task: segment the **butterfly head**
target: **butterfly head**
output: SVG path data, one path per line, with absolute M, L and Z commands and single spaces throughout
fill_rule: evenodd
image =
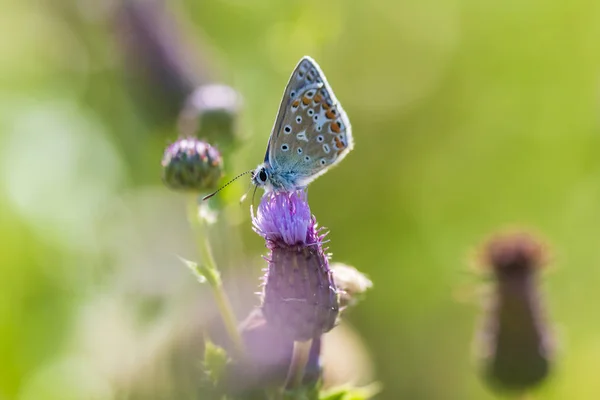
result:
M 256 168 L 252 174 L 252 182 L 255 186 L 260 187 L 264 187 L 268 185 L 270 181 L 270 175 L 269 170 L 265 164 L 261 164 Z

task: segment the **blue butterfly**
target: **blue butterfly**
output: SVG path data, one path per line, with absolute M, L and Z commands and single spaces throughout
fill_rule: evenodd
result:
M 263 187 L 267 191 L 291 191 L 305 188 L 308 184 L 337 164 L 353 149 L 353 140 L 350 122 L 345 112 L 337 100 L 320 67 L 311 57 L 305 56 L 297 64 L 287 84 L 268 143 L 264 162 L 253 171 L 248 171 L 239 175 L 215 192 L 205 197 L 204 199 L 211 197 L 234 180 L 247 173 L 252 173 L 252 183 L 257 187 Z
M 353 148 L 353 139 L 349 120 L 345 112 L 337 100 L 320 67 L 312 58 L 304 56 L 295 68 L 285 89 L 279 110 L 270 136 L 264 161 L 253 171 L 252 178 L 253 184 L 268 191 L 291 191 L 304 188 L 311 182 L 328 171 L 333 166 L 338 164 Z

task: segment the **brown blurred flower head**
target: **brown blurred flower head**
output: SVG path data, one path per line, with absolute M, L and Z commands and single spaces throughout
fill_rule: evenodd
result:
M 494 275 L 494 289 L 484 314 L 485 320 L 481 333 L 481 354 L 485 378 L 492 387 L 499 390 L 522 391 L 535 386 L 542 382 L 549 375 L 552 359 L 552 353 L 548 329 L 538 288 L 537 275 L 547 260 L 545 247 L 536 237 L 524 232 L 498 234 L 486 243 L 482 251 L 483 260 Z

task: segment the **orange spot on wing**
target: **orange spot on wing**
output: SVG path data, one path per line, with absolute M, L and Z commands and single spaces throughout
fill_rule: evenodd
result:
M 339 133 L 340 131 L 340 126 L 338 122 L 336 121 L 331 123 L 331 130 L 336 133 Z
M 323 103 L 322 105 L 323 109 L 327 110 L 331 107 L 326 103 Z
M 338 149 L 344 149 L 345 147 L 344 143 L 341 140 L 338 136 L 335 136 L 334 139 L 335 143 L 335 147 Z
M 304 105 L 308 105 L 310 103 L 310 99 L 308 97 L 304 96 L 302 100 L 302 101 Z
M 320 94 L 316 94 L 313 99 L 315 103 L 320 103 L 322 99 L 322 96 Z
M 297 108 L 300 104 L 300 101 L 299 100 L 295 100 L 292 104 L 292 106 Z
M 325 114 L 328 119 L 332 119 L 335 118 L 335 113 L 333 109 L 331 109 L 327 111 L 326 114 Z

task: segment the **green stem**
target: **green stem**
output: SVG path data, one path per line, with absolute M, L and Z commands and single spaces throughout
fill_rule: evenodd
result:
M 304 342 L 300 342 L 296 341 L 294 342 L 292 358 L 288 372 L 285 385 L 286 390 L 294 389 L 300 387 L 305 373 L 305 369 L 309 359 L 310 350 L 312 345 L 312 339 Z
M 199 210 L 196 196 L 191 196 L 188 208 L 188 218 L 197 235 L 198 247 L 200 253 L 201 261 L 208 272 L 205 276 L 208 284 L 212 287 L 215 300 L 225 326 L 226 330 L 236 349 L 240 355 L 244 355 L 244 347 L 242 338 L 237 327 L 237 321 L 228 297 L 224 289 L 216 263 L 212 254 L 212 250 L 210 245 L 207 225 L 204 219 L 199 217 Z

